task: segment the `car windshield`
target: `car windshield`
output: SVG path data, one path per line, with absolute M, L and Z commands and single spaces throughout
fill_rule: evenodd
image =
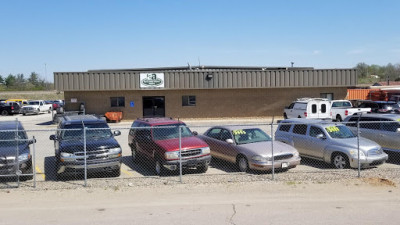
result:
M 153 130 L 153 139 L 156 140 L 162 140 L 179 138 L 179 126 L 181 126 L 181 137 L 188 137 L 193 136 L 193 135 L 190 129 L 184 124 L 170 124 L 168 125 L 164 125 L 154 126 L 152 130 Z
M 39 105 L 39 102 L 37 101 L 32 101 L 28 102 L 28 105 Z
M 108 138 L 112 136 L 111 130 L 110 129 L 106 123 L 84 123 L 85 127 L 89 129 L 86 130 L 86 138 L 89 139 L 95 139 Z M 69 125 L 66 125 L 62 131 L 61 132 L 61 138 L 66 140 L 73 139 L 83 139 L 83 128 L 82 124 L 73 124 Z
M 325 128 L 325 129 L 332 138 L 337 139 L 341 139 L 352 138 L 356 137 L 348 127 L 344 126 L 340 125 L 342 126 L 330 126 Z
M 4 146 L 3 147 L 7 146 L 11 146 L 16 145 L 16 138 L 19 139 L 23 139 L 18 141 L 19 143 L 20 144 L 24 142 L 27 138 L 26 132 L 22 131 L 18 131 L 18 133 L 15 131 L 0 131 L 0 146 Z
M 232 130 L 232 133 L 235 140 L 238 145 L 242 144 L 246 144 L 250 143 L 259 142 L 271 141 L 271 140 L 270 136 L 258 128 L 249 128 L 245 129 L 242 129 Z

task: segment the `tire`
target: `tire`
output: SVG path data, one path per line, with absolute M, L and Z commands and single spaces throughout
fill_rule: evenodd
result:
M 336 118 L 336 122 L 342 122 L 343 121 L 340 115 L 337 115 Z
M 138 156 L 136 148 L 137 147 L 131 146 L 131 157 L 133 162 L 137 162 L 138 160 Z
M 301 118 L 300 114 L 298 117 L 299 118 Z
M 240 172 L 247 172 L 249 168 L 248 167 L 248 161 L 245 156 L 239 156 L 237 160 L 237 166 Z
M 155 174 L 159 176 L 163 176 L 165 173 L 166 172 L 165 169 L 161 163 L 160 160 L 156 160 L 154 164 L 154 170 Z
M 119 168 L 117 169 L 115 169 L 111 174 L 112 177 L 119 177 L 121 174 L 121 169 Z
M 2 116 L 8 116 L 9 114 L 7 110 L 3 110 L 1 113 Z
M 284 119 L 288 119 L 287 114 L 285 112 L 283 115 Z
M 26 116 L 26 113 L 23 113 L 23 116 Z
M 345 154 L 341 153 L 336 153 L 332 155 L 332 159 L 331 161 L 333 166 L 337 169 L 345 169 L 350 167 L 349 161 L 348 157 Z
M 38 116 L 40 113 L 40 109 L 38 109 L 36 113 Z
M 199 173 L 205 173 L 208 169 L 209 165 L 207 164 L 205 164 L 196 168 Z

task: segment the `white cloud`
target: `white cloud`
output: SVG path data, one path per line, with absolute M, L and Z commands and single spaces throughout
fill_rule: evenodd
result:
M 321 54 L 321 51 L 319 50 L 315 50 L 311 53 L 314 55 L 318 55 Z
M 361 49 L 353 49 L 355 50 L 351 50 L 347 52 L 347 54 L 352 55 L 357 54 L 361 54 L 365 52 L 365 50 Z

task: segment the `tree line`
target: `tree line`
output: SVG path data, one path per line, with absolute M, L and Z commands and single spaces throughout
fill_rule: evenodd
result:
M 378 79 L 381 81 L 387 81 L 388 79 L 391 81 L 400 81 L 400 64 L 394 64 L 389 63 L 385 66 L 381 66 L 374 64 L 369 65 L 365 63 L 358 63 L 355 68 L 358 70 L 358 77 L 359 79 L 374 78 Z
M 44 79 L 40 77 L 40 75 L 34 72 L 33 72 L 28 76 L 30 77 L 25 78 L 24 74 L 15 74 L 17 75 L 9 74 L 8 76 L 4 76 L 0 75 L 0 90 L 5 91 L 21 91 L 42 90 L 53 90 L 54 88 L 54 84 L 50 82 L 48 82 Z

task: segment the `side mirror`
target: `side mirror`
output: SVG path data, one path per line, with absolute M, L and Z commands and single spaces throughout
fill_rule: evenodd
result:
M 193 131 L 192 134 L 196 136 L 198 135 L 198 132 L 197 131 Z
M 116 130 L 113 132 L 114 136 L 118 136 L 122 134 L 121 133 L 119 130 Z
M 226 139 L 226 142 L 230 144 L 234 144 L 234 141 L 231 139 Z
M 327 138 L 323 135 L 325 134 L 318 134 L 316 137 L 316 138 L 321 139 L 325 139 Z
M 55 135 L 52 135 L 48 138 L 51 140 L 56 140 L 57 139 Z

